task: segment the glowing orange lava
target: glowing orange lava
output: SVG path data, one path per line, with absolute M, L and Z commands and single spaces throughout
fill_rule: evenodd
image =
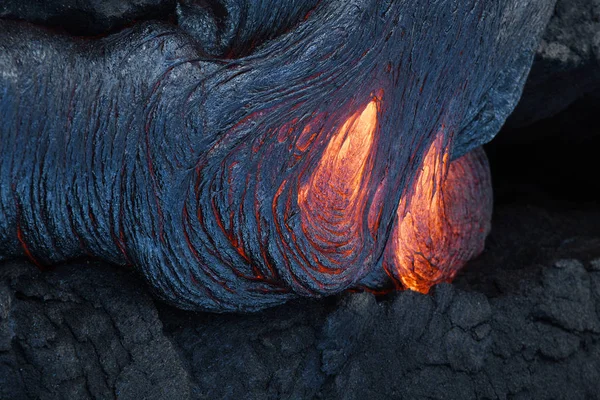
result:
M 377 128 L 377 117 L 378 109 L 377 100 L 373 99 L 365 108 L 350 116 L 331 138 L 311 176 L 300 186 L 298 194 L 298 204 L 301 211 L 303 232 L 314 248 L 321 255 L 330 255 L 329 260 L 341 266 L 342 259 L 346 262 L 356 254 L 362 246 L 362 229 L 367 191 L 366 187 L 370 173 L 371 154 Z
M 443 145 L 443 136 L 441 133 L 428 150 L 410 195 L 403 198 L 398 208 L 396 224 L 385 251 L 384 260 L 384 267 L 389 275 L 401 286 L 426 294 L 434 284 L 452 280 L 460 268 L 468 261 L 483 251 L 485 240 L 491 226 L 492 194 L 489 168 L 483 150 L 478 149 L 449 164 L 449 156 Z
M 424 158 L 414 183 L 403 197 L 397 209 L 395 226 L 385 249 L 383 267 L 398 288 L 406 288 L 425 293 L 435 284 L 451 280 L 463 265 L 482 251 L 491 222 L 491 181 L 486 158 L 482 150 L 477 150 L 451 163 L 443 131 L 433 142 Z M 374 160 L 374 147 L 378 124 L 378 99 L 374 98 L 365 107 L 349 117 L 331 137 L 310 175 L 302 180 L 298 190 L 298 205 L 300 212 L 302 233 L 310 245 L 301 249 L 301 256 L 321 290 L 329 289 L 327 275 L 349 274 L 350 270 L 364 268 L 359 255 L 363 253 L 367 242 L 365 232 L 371 232 L 377 221 L 377 213 L 366 209 Z M 302 137 L 311 142 L 318 137 L 308 126 Z M 382 197 L 378 188 L 374 198 Z

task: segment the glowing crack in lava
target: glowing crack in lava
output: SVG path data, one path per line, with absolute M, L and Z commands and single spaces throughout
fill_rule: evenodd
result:
M 440 134 L 428 150 L 413 187 L 412 193 L 401 200 L 397 213 L 397 221 L 386 248 L 384 258 L 384 267 L 389 276 L 393 279 L 398 287 L 403 287 L 425 293 L 435 284 L 451 281 L 463 265 L 483 251 L 486 238 L 491 228 L 492 194 L 490 172 L 485 152 L 480 148 L 450 163 L 448 152 L 443 150 L 443 135 Z
M 361 246 L 361 234 L 369 174 L 370 169 L 368 165 L 377 126 L 377 100 L 373 99 L 366 107 L 348 118 L 330 140 L 323 153 L 316 168 L 306 183 L 299 188 L 298 202 L 301 212 L 303 233 L 318 253 L 323 254 L 333 253 L 344 258 L 341 264 L 351 261 Z M 333 269 L 330 273 L 335 273 L 340 271 Z

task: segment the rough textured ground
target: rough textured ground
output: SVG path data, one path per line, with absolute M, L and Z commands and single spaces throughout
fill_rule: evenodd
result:
M 384 398 L 597 399 L 600 382 L 600 215 L 598 207 L 570 209 L 563 204 L 552 208 L 502 205 L 496 212 L 493 232 L 484 256 L 472 263 L 454 285 L 441 285 L 428 295 L 406 292 L 379 298 L 367 293 L 349 294 L 320 301 L 301 301 L 254 315 L 223 315 L 186 313 L 154 301 L 131 272 L 104 265 L 81 264 L 66 266 L 42 274 L 24 261 L 0 266 L 0 398 L 20 399 L 91 398 L 153 399 L 276 398 L 320 398 L 371 399 Z

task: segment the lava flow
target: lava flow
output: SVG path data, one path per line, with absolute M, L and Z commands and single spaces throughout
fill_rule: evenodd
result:
M 450 163 L 449 155 L 443 144 L 443 135 L 440 134 L 428 150 L 411 192 L 401 200 L 397 213 L 397 220 L 384 254 L 384 268 L 398 288 L 406 288 L 425 293 L 435 284 L 451 281 L 466 262 L 480 254 L 483 250 L 486 238 L 491 228 L 492 198 L 491 180 L 488 162 L 484 151 L 480 148 Z
M 363 217 L 365 207 L 369 169 L 367 165 L 373 144 L 377 125 L 377 100 L 374 99 L 362 110 L 351 116 L 335 134 L 326 147 L 316 169 L 312 174 L 308 182 L 299 188 L 298 201 L 301 212 L 303 233 L 310 241 L 317 252 L 323 254 L 334 253 L 343 255 L 346 260 L 354 255 L 355 251 L 360 247 Z
M 481 253 L 490 227 L 492 205 L 490 172 L 485 153 L 480 149 L 470 153 L 453 162 L 449 162 L 449 154 L 444 143 L 444 134 L 440 133 L 427 152 L 411 189 L 403 197 L 397 210 L 395 226 L 385 250 L 383 267 L 398 289 L 409 289 L 425 293 L 435 284 L 451 280 L 466 262 Z M 299 188 L 298 201 L 302 217 L 302 231 L 317 255 L 312 258 L 318 271 L 325 274 L 339 274 L 351 265 L 364 245 L 363 230 L 365 208 L 371 168 L 373 144 L 376 136 L 378 106 L 377 99 L 373 99 L 365 108 L 352 115 L 331 138 L 310 178 Z M 320 256 L 330 261 L 328 267 L 320 262 Z

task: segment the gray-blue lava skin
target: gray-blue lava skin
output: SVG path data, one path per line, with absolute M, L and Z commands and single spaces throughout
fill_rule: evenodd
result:
M 263 1 L 223 1 L 224 7 L 247 14 L 237 20 L 238 30 L 221 27 L 230 37 L 214 35 L 210 29 L 200 30 L 206 17 L 180 6 L 179 26 L 149 21 L 101 38 L 74 38 L 20 22 L 0 21 L 0 259 L 26 255 L 42 264 L 52 264 L 84 255 L 136 266 L 159 296 L 183 309 L 250 312 L 284 302 L 295 296 L 322 296 L 350 288 L 378 265 L 403 191 L 410 184 L 425 151 L 443 126 L 455 158 L 492 139 L 518 100 L 539 39 L 555 1 L 536 0 L 384 1 L 367 0 L 308 2 L 306 18 L 299 2 Z M 314 168 L 330 136 L 350 113 L 365 105 L 375 95 L 380 96 L 379 125 L 374 149 L 375 159 L 367 204 L 372 202 L 378 182 L 386 195 L 376 236 L 365 235 L 365 243 L 343 273 L 327 278 L 307 269 L 292 254 L 308 244 L 299 232 L 296 198 L 302 171 Z M 316 115 L 321 133 L 306 153 L 295 150 L 294 144 L 307 123 L 315 124 Z M 265 39 L 249 55 L 240 54 L 254 36 Z M 293 130 L 284 138 L 278 137 L 277 130 L 294 120 Z M 239 58 L 215 58 L 216 53 L 228 51 Z

